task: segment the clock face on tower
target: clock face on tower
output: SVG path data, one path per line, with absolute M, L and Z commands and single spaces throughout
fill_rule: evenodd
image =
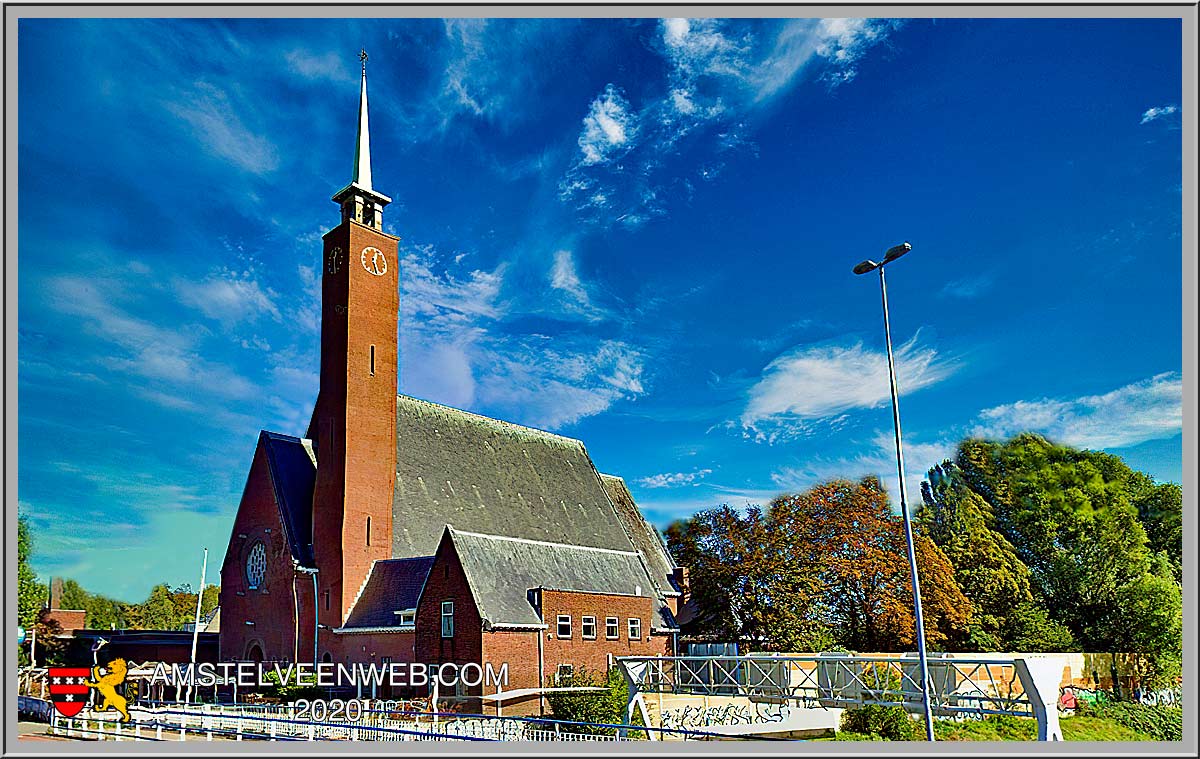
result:
M 335 275 L 341 268 L 343 261 L 343 253 L 341 247 L 335 247 L 330 250 L 328 258 L 328 272 Z
M 361 254 L 361 262 L 364 268 L 373 275 L 381 276 L 387 272 L 387 261 L 384 253 L 376 247 L 365 247 Z

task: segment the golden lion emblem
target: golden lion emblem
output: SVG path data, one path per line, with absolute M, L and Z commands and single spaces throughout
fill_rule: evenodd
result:
M 102 703 L 94 707 L 94 711 L 106 711 L 111 708 L 121 714 L 123 723 L 131 720 L 127 707 L 127 699 L 116 692 L 116 687 L 123 683 L 127 674 L 127 663 L 123 658 L 113 659 L 105 668 L 97 666 L 92 668 L 92 679 L 86 683 L 87 687 L 96 689 L 103 699 Z M 108 672 L 102 675 L 104 671 Z

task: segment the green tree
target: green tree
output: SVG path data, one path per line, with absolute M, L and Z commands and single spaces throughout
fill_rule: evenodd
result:
M 1155 484 L 1150 478 L 1139 472 L 1131 479 L 1132 499 L 1147 534 L 1149 549 L 1155 553 L 1164 552 L 1169 559 L 1174 579 L 1178 582 L 1182 582 L 1182 487 L 1173 483 Z
M 153 587 L 147 600 L 140 607 L 140 613 L 137 627 L 142 629 L 159 630 L 173 630 L 178 628 L 180 621 L 175 599 L 170 588 L 164 584 L 160 584 Z
M 948 461 L 929 470 L 927 482 L 922 483 L 923 504 L 916 515 L 922 531 L 942 549 L 955 569 L 955 579 L 974 609 L 970 635 L 962 642 L 967 649 L 990 650 L 1011 649 L 1002 632 L 1008 623 L 1007 618 L 1015 609 L 1032 603 L 1028 568 L 1019 559 L 1011 543 L 995 529 L 991 506 L 984 498 L 971 490 L 954 464 Z
M 37 621 L 39 612 L 45 606 L 48 595 L 48 587 L 38 581 L 36 573 L 29 563 L 33 553 L 34 544 L 33 537 L 26 518 L 18 515 L 18 562 L 17 581 L 18 603 L 18 624 L 30 631 Z
M 1055 444 L 1033 434 L 1021 434 L 1004 443 L 970 439 L 960 443 L 954 461 L 931 470 L 926 486 L 923 522 L 943 545 L 996 542 L 969 521 L 954 523 L 963 514 L 981 513 L 985 525 L 1005 541 L 1028 574 L 1032 603 L 1021 601 L 993 631 L 1011 648 L 1035 650 L 1068 645 L 1067 631 L 1076 648 L 1113 653 L 1144 652 L 1147 659 L 1165 661 L 1179 652 L 1164 620 L 1170 617 L 1172 580 L 1175 575 L 1177 508 L 1182 496 L 1175 486 L 1159 486 L 1112 454 L 1079 450 Z M 988 594 L 968 578 L 987 551 L 948 549 L 958 573 L 985 613 L 996 606 L 987 601 Z M 983 536 L 967 539 L 956 533 L 977 531 Z M 1153 562 L 1155 548 L 1163 558 Z
M 1003 627 L 999 630 L 1003 643 L 998 648 L 1008 651 L 1025 653 L 1078 651 L 1079 647 L 1069 628 L 1051 618 L 1045 609 L 1033 602 L 1025 602 L 1015 607 L 1003 620 Z
M 1174 581 L 1169 560 L 1164 553 L 1160 557 L 1154 569 L 1120 588 L 1117 594 L 1118 611 L 1114 611 L 1113 622 L 1122 626 L 1113 632 L 1116 638 L 1114 646 L 1123 652 L 1136 654 L 1135 663 L 1140 680 L 1147 685 L 1158 687 L 1169 684 L 1179 672 L 1182 647 L 1182 595 L 1180 586 Z

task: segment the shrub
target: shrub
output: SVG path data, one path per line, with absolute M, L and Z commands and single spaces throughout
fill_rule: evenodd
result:
M 281 702 L 287 703 L 300 699 L 315 699 L 324 697 L 324 690 L 312 684 L 300 685 L 299 672 L 293 669 L 286 683 L 281 683 L 279 674 L 275 669 L 264 673 L 263 680 L 268 684 L 264 693 L 267 697 L 277 699 Z
M 1081 716 L 1095 717 L 1113 722 L 1149 736 L 1157 741 L 1182 741 L 1182 706 L 1153 706 L 1124 702 L 1099 705 L 1081 703 L 1077 713 Z
M 623 724 L 628 695 L 627 685 L 623 676 L 616 667 L 609 671 L 604 681 L 600 681 L 582 666 L 571 675 L 551 684 L 560 687 L 583 687 L 598 686 L 605 687 L 606 691 L 554 692 L 547 694 L 553 717 L 557 719 L 578 722 L 613 724 Z M 592 734 L 616 734 L 616 728 L 587 725 L 561 725 L 563 731 Z M 633 724 L 641 724 L 640 714 L 635 711 Z M 638 731 L 630 733 L 636 737 L 642 734 Z
M 923 739 L 919 727 L 902 707 L 890 706 L 866 705 L 846 710 L 842 714 L 840 726 L 842 732 L 875 735 L 884 740 L 905 741 L 913 741 Z

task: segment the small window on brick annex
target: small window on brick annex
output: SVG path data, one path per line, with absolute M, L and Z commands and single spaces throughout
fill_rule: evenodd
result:
M 581 622 L 581 634 L 584 639 L 594 639 L 597 637 L 596 622 L 596 618 L 593 616 L 583 616 Z
M 454 637 L 454 601 L 443 601 L 441 605 L 441 636 L 444 638 L 450 638 Z
M 572 634 L 572 618 L 568 615 L 557 615 L 557 637 L 562 638 L 570 638 Z
M 637 618 L 628 618 L 628 634 L 630 640 L 641 640 L 641 620 Z
M 573 665 L 567 664 L 560 664 L 557 668 L 555 678 L 556 682 L 562 682 L 572 677 L 574 673 L 574 669 Z
M 615 639 L 619 638 L 619 617 L 606 617 L 606 639 Z

